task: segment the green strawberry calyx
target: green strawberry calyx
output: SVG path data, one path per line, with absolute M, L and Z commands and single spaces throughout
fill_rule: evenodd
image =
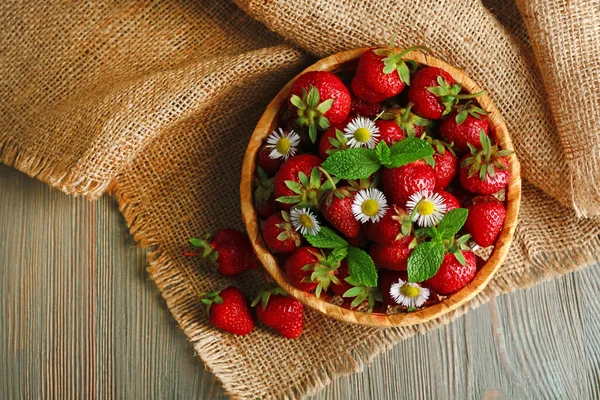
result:
M 378 287 L 365 286 L 351 277 L 348 277 L 344 280 L 349 284 L 353 286 L 353 287 L 349 289 L 343 294 L 342 298 L 354 298 L 351 303 L 351 307 L 355 308 L 366 300 L 368 305 L 368 312 L 372 312 L 374 306 L 377 301 L 383 301 L 382 295 Z
M 439 98 L 444 105 L 445 109 L 442 115 L 446 115 L 450 113 L 455 105 L 458 104 L 459 100 L 470 99 L 478 97 L 487 94 L 485 90 L 477 93 L 461 94 L 462 86 L 461 84 L 454 84 L 450 85 L 442 76 L 438 76 L 437 81 L 439 86 L 428 87 L 427 90 Z
M 401 226 L 401 232 L 396 236 L 395 241 L 402 240 L 413 232 L 414 227 L 413 220 L 413 215 L 408 213 L 404 210 L 394 205 L 393 207 L 393 211 L 395 215 L 392 216 L 392 220 L 397 221 Z
M 445 242 L 446 253 L 453 254 L 460 264 L 464 266 L 466 265 L 466 261 L 464 256 L 463 251 L 470 251 L 472 250 L 467 243 L 471 237 L 469 233 L 456 238 L 452 238 Z
M 488 114 L 488 112 L 477 106 L 470 101 L 465 104 L 457 107 L 456 110 L 457 114 L 455 120 L 458 125 L 462 124 L 466 119 L 469 114 L 476 119 L 480 119 L 484 116 Z
M 213 303 L 216 304 L 221 304 L 223 303 L 223 299 L 220 295 L 220 291 L 216 291 L 218 292 L 202 293 L 198 293 L 201 302 L 206 305 L 206 312 L 207 316 L 210 312 L 210 309 Z
M 404 56 L 412 51 L 420 50 L 426 52 L 430 52 L 430 50 L 423 46 L 415 46 L 402 50 L 396 47 L 396 34 L 392 34 L 388 47 L 374 50 L 374 53 L 379 56 L 386 56 L 383 60 L 383 70 L 384 74 L 390 74 L 397 70 L 399 78 L 407 85 L 410 85 L 410 75 L 412 69 L 413 73 L 417 68 L 417 63 L 413 60 L 405 60 Z
M 298 232 L 294 230 L 292 225 L 289 213 L 285 211 L 281 211 L 281 214 L 284 221 L 276 225 L 276 227 L 283 231 L 277 236 L 277 240 L 281 241 L 285 241 L 289 239 L 293 239 L 297 248 L 301 245 L 301 237 Z
M 204 261 L 210 266 L 216 269 L 218 266 L 217 260 L 219 255 L 218 251 L 214 248 L 210 242 L 212 235 L 207 233 L 204 238 L 190 238 L 189 241 L 194 247 L 202 249 L 202 253 L 201 255 Z
M 271 196 L 273 192 L 274 177 L 269 178 L 264 170 L 258 166 L 257 171 L 258 178 L 256 180 L 256 188 L 254 192 L 254 196 L 255 200 L 258 205 L 265 204 Z
M 510 150 L 499 150 L 497 145 L 492 145 L 490 138 L 482 129 L 480 132 L 480 140 L 483 147 L 479 150 L 469 143 L 468 144 L 471 151 L 471 156 L 464 159 L 460 166 L 464 168 L 468 167 L 468 177 L 470 178 L 476 174 L 478 174 L 480 180 L 482 181 L 486 180 L 488 176 L 494 178 L 497 170 L 505 170 L 509 167 L 502 158 L 512 155 L 514 152 Z
M 308 126 L 309 136 L 313 144 L 316 142 L 317 134 L 317 129 L 322 130 L 328 129 L 330 125 L 329 119 L 323 115 L 331 108 L 335 99 L 328 99 L 322 102 L 320 100 L 320 94 L 318 90 L 315 86 L 311 85 L 307 93 L 306 89 L 302 89 L 302 96 L 295 95 L 295 94 L 290 97 L 290 101 L 294 107 L 296 107 L 298 117 L 296 121 L 299 126 Z
M 298 208 L 318 208 L 327 192 L 336 189 L 336 185 L 339 180 L 338 178 L 332 178 L 326 171 L 319 167 L 314 167 L 311 171 L 310 178 L 303 172 L 298 172 L 298 181 L 292 180 L 285 181 L 286 186 L 295 194 L 288 196 L 281 196 L 275 200 L 281 203 L 293 205 Z M 328 178 L 321 184 L 321 174 Z
M 271 284 L 261 290 L 250 305 L 254 308 L 260 301 L 262 309 L 266 309 L 269 300 L 272 295 L 282 295 L 289 298 L 289 294 L 286 292 L 276 284 Z
M 413 104 L 409 103 L 404 109 L 396 106 L 385 108 L 381 115 L 381 120 L 392 120 L 410 137 L 415 137 L 418 133 L 415 126 L 424 127 L 431 125 L 431 121 L 427 119 L 420 117 L 412 112 L 411 111 Z
M 330 155 L 341 150 L 347 149 L 349 148 L 348 144 L 347 146 L 348 140 L 344 135 L 342 131 L 336 128 L 335 131 L 335 137 L 329 137 L 328 140 L 333 148 L 327 150 L 325 154 Z
M 315 294 L 318 298 L 323 291 L 327 291 L 331 283 L 340 285 L 340 281 L 336 275 L 342 259 L 346 257 L 347 253 L 347 249 L 341 248 L 332 250 L 327 256 L 320 251 L 309 251 L 317 258 L 317 262 L 305 265 L 301 270 L 308 271 L 312 271 L 310 277 L 303 278 L 303 282 L 307 282 L 318 283 Z

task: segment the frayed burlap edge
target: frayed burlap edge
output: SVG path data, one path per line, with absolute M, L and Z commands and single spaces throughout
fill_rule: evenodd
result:
M 35 178 L 70 195 L 83 195 L 92 200 L 98 199 L 101 195 L 107 191 L 109 187 L 108 183 L 95 180 L 80 176 L 71 169 L 54 159 L 50 160 L 33 154 L 17 144 L 9 138 L 4 138 L 0 140 L 0 162 L 13 167 L 33 178 Z
M 579 158 L 567 161 L 570 177 L 570 183 L 573 207 L 578 217 L 588 217 L 600 215 L 600 202 L 597 200 L 600 199 L 600 149 L 596 145 L 595 148 L 588 151 L 587 155 L 583 158 Z
M 300 380 L 283 392 L 271 393 L 261 393 L 249 392 L 247 387 L 239 385 L 238 370 L 223 360 L 209 328 L 195 329 L 185 322 L 185 316 L 198 306 L 193 295 L 186 286 L 178 268 L 168 254 L 159 247 L 148 254 L 149 265 L 147 269 L 179 326 L 192 343 L 194 349 L 210 371 L 221 381 L 226 393 L 233 399 L 275 398 L 295 400 L 316 394 L 337 378 L 359 372 L 369 365 L 376 356 L 389 349 L 399 342 L 418 334 L 424 334 L 449 323 L 469 311 L 489 302 L 493 297 L 520 289 L 529 288 L 537 284 L 580 269 L 595 263 L 600 255 L 600 235 L 587 242 L 564 251 L 542 251 L 531 254 L 529 262 L 521 262 L 513 272 L 503 273 L 502 267 L 485 290 L 464 307 L 433 321 L 424 324 L 406 328 L 381 329 L 378 335 L 373 335 L 368 341 L 350 347 L 336 359 L 323 363 L 308 376 Z M 128 188 L 111 186 L 110 191 L 116 198 L 120 209 L 135 240 L 143 247 L 158 245 L 153 238 L 154 233 L 148 227 L 144 218 L 136 213 L 136 201 L 128 195 Z

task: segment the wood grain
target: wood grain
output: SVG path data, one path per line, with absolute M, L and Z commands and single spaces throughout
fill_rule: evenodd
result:
M 0 345 L 0 399 L 138 398 L 149 399 L 227 399 L 217 380 L 207 371 L 174 321 L 146 272 L 146 251 L 135 247 L 113 199 L 106 197 L 96 202 L 69 197 L 8 167 L 0 166 Z M 337 380 L 314 398 L 323 400 L 370 399 L 600 399 L 600 322 L 597 317 L 600 311 L 600 268 L 591 267 L 526 290 L 499 297 L 438 330 L 406 340 L 375 359 L 365 371 Z

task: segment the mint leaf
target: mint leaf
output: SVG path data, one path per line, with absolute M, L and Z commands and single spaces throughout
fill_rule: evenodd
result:
M 358 248 L 350 246 L 348 250 L 347 260 L 350 277 L 362 284 L 369 287 L 376 287 L 378 276 L 374 263 L 370 256 L 364 251 Z
M 316 235 L 304 235 L 304 238 L 313 246 L 317 248 L 334 249 L 349 246 L 348 242 L 345 240 L 331 229 L 327 227 L 322 227 Z
M 411 282 L 422 282 L 434 276 L 437 272 L 444 258 L 444 247 L 443 243 L 435 241 L 428 242 L 424 242 L 415 247 L 408 260 L 408 265 L 407 269 L 408 275 L 408 280 Z
M 433 147 L 428 143 L 423 140 L 413 137 L 409 137 L 394 144 L 390 149 L 390 153 L 389 162 L 385 164 L 386 167 L 391 168 L 396 168 L 424 158 L 431 157 L 434 153 Z
M 463 226 L 467 218 L 468 214 L 468 210 L 464 208 L 456 208 L 448 212 L 438 224 L 437 230 L 443 241 L 452 238 Z
M 355 179 L 368 178 L 379 169 L 381 165 L 374 151 L 366 148 L 353 148 L 336 152 L 332 154 L 323 162 L 322 167 L 329 173 L 343 179 Z
M 382 165 L 386 165 L 389 161 L 391 153 L 390 149 L 385 141 L 381 140 L 377 145 L 374 150 L 377 157 L 377 158 Z

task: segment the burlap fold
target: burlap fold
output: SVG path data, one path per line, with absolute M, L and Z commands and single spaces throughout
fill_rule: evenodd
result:
M 241 227 L 237 189 L 244 147 L 265 105 L 288 80 L 315 57 L 354 47 L 383 43 L 395 31 L 403 45 L 426 45 L 442 58 L 461 67 L 487 89 L 507 121 L 526 177 L 520 222 L 509 258 L 487 289 L 469 305 L 474 307 L 500 293 L 518 289 L 591 263 L 600 253 L 600 222 L 595 219 L 577 219 L 577 215 L 599 214 L 597 175 L 599 102 L 597 98 L 599 25 L 598 1 L 521 0 L 515 3 L 486 0 L 485 5 L 467 0 L 447 1 L 252 1 L 238 0 L 239 7 L 225 0 L 194 1 L 170 0 L 128 3 L 106 0 L 89 3 L 34 0 L 26 3 L 3 2 L 0 9 L 0 160 L 65 191 L 95 198 L 108 190 L 115 195 L 135 239 L 143 246 L 155 246 L 148 269 L 177 321 L 204 362 L 219 378 L 228 392 L 235 398 L 298 398 L 318 390 L 340 374 L 355 372 L 377 353 L 418 332 L 426 332 L 466 311 L 466 307 L 440 320 L 417 327 L 382 330 L 342 324 L 312 312 L 306 313 L 306 331 L 299 340 L 287 340 L 260 326 L 248 337 L 234 337 L 209 327 L 194 293 L 214 289 L 233 282 L 199 268 L 199 263 L 182 257 L 179 250 L 188 237 L 227 226 Z M 256 271 L 236 283 L 249 295 L 255 294 L 263 279 Z

